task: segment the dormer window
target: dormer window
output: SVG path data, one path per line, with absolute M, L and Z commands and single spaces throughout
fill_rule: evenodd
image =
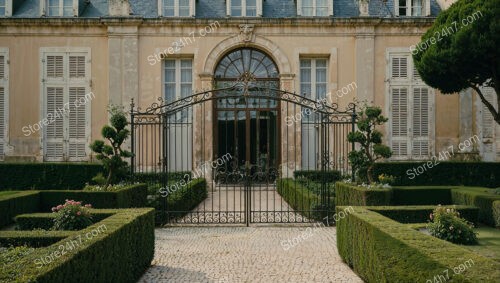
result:
M 333 0 L 297 0 L 297 13 L 299 16 L 303 16 L 314 17 L 312 16 L 321 17 L 333 16 Z
M 159 15 L 165 17 L 191 17 L 195 15 L 195 0 L 159 0 Z
M 74 0 L 47 0 L 47 16 L 56 16 L 70 17 L 74 16 Z
M 234 17 L 256 17 L 262 15 L 262 0 L 227 0 L 227 15 Z
M 397 16 L 403 16 L 401 17 L 410 16 L 416 17 L 423 16 L 430 16 L 430 0 L 395 0 L 395 11 Z

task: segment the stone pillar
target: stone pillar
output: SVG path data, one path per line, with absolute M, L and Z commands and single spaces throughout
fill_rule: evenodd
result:
M 215 158 L 214 154 L 213 133 L 214 124 L 213 117 L 213 101 L 205 101 L 193 106 L 193 112 L 195 116 L 193 120 L 193 160 L 194 168 L 196 168 L 203 162 L 210 161 L 210 165 Z M 210 73 L 203 73 L 199 75 L 201 84 L 201 90 L 196 91 L 198 92 L 205 91 L 213 89 L 213 75 Z M 208 185 L 213 184 L 213 175 L 212 166 L 206 166 L 206 178 Z
M 284 101 L 280 101 L 281 113 L 281 122 L 279 126 L 281 129 L 281 160 L 279 160 L 281 176 L 292 177 L 294 171 L 300 169 L 302 152 L 301 154 L 301 126 L 300 122 L 288 126 L 285 119 L 288 116 L 297 114 L 301 111 L 301 107 L 288 107 L 293 105 L 293 103 Z M 280 79 L 281 89 L 290 92 L 294 92 L 295 79 L 295 74 L 291 73 L 285 73 L 280 75 Z M 290 127 L 290 131 L 286 131 L 287 127 Z M 291 160 L 287 160 L 287 157 L 291 157 Z
M 362 101 L 366 100 L 367 103 L 372 104 L 374 103 L 374 61 L 375 55 L 374 36 L 374 26 L 363 26 L 359 27 L 356 27 L 355 46 L 356 78 L 357 89 L 356 91 L 358 100 Z
M 472 89 L 467 89 L 460 92 L 459 97 L 460 106 L 459 119 L 460 124 L 459 137 L 460 142 L 467 140 L 474 135 L 473 130 L 473 110 Z M 473 152 L 473 147 L 468 147 L 462 152 Z

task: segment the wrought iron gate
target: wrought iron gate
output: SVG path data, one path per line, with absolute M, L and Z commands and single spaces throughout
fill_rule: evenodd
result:
M 347 134 L 353 130 L 356 117 L 355 104 L 350 104 L 342 111 L 336 103 L 321 103 L 297 94 L 275 88 L 268 82 L 260 82 L 249 74 L 245 74 L 241 79 L 217 89 L 201 92 L 169 103 L 161 99 L 144 110 L 131 104 L 131 115 L 132 151 L 131 172 L 138 181 L 149 183 L 150 191 L 149 201 L 157 208 L 157 223 L 210 224 L 301 223 L 326 220 L 333 209 L 333 182 L 339 175 L 350 174 L 351 170 L 347 161 L 347 156 L 354 146 L 347 141 Z

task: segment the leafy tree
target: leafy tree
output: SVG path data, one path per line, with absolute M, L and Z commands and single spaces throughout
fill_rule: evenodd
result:
M 470 87 L 476 91 L 482 101 L 492 114 L 495 121 L 500 125 L 500 112 L 486 99 L 481 91 L 480 87 L 492 87 L 496 92 L 498 105 L 500 105 L 500 50 L 497 46 L 500 42 L 500 0 L 459 0 L 446 10 L 441 12 L 431 28 L 423 35 L 422 40 L 416 47 L 411 49 L 416 67 L 423 80 L 430 86 L 439 89 L 444 95 L 459 92 Z
M 376 161 L 382 158 L 389 158 L 392 154 L 390 148 L 387 146 L 382 144 L 382 133 L 376 129 L 376 126 L 382 125 L 389 120 L 381 114 L 382 110 L 378 107 L 372 106 L 366 106 L 359 114 L 357 123 L 358 129 L 357 131 L 349 133 L 348 138 L 349 142 L 354 142 L 360 145 L 359 149 L 350 152 L 348 157 L 351 164 L 356 170 L 358 174 L 362 171 L 366 170 L 368 181 L 368 183 L 372 183 L 375 179 L 372 175 L 373 168 Z
M 122 159 L 132 157 L 132 153 L 121 148 L 122 144 L 130 136 L 130 131 L 126 127 L 128 123 L 125 113 L 122 108 L 116 106 L 112 106 L 108 109 L 111 115 L 110 120 L 110 125 L 106 125 L 102 128 L 101 133 L 104 138 L 108 140 L 108 144 L 101 140 L 94 141 L 90 146 L 91 150 L 97 154 L 96 158 L 102 161 L 104 167 L 108 173 L 106 180 L 105 187 L 106 188 L 111 184 L 117 181 L 117 176 L 127 173 L 128 163 Z

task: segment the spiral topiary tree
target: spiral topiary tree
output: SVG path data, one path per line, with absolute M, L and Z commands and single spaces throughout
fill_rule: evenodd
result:
M 388 146 L 382 144 L 382 133 L 376 129 L 376 126 L 382 125 L 389 120 L 381 114 L 382 110 L 378 107 L 372 106 L 365 106 L 363 110 L 359 113 L 357 124 L 359 130 L 349 133 L 348 138 L 349 142 L 354 142 L 359 144 L 359 149 L 350 152 L 348 157 L 351 164 L 356 170 L 359 177 L 361 171 L 366 170 L 369 185 L 375 179 L 372 175 L 373 168 L 376 161 L 383 158 L 388 158 L 392 156 L 392 152 Z
M 117 182 L 117 176 L 126 174 L 128 166 L 128 163 L 123 159 L 132 157 L 132 153 L 121 148 L 122 144 L 130 136 L 130 132 L 127 128 L 128 122 L 125 113 L 122 108 L 115 106 L 110 106 L 108 111 L 111 115 L 110 120 L 110 125 L 105 125 L 101 131 L 102 136 L 108 141 L 108 145 L 102 140 L 95 140 L 90 146 L 91 150 L 96 153 L 96 158 L 101 161 L 108 174 L 105 183 L 105 189 L 111 184 Z

